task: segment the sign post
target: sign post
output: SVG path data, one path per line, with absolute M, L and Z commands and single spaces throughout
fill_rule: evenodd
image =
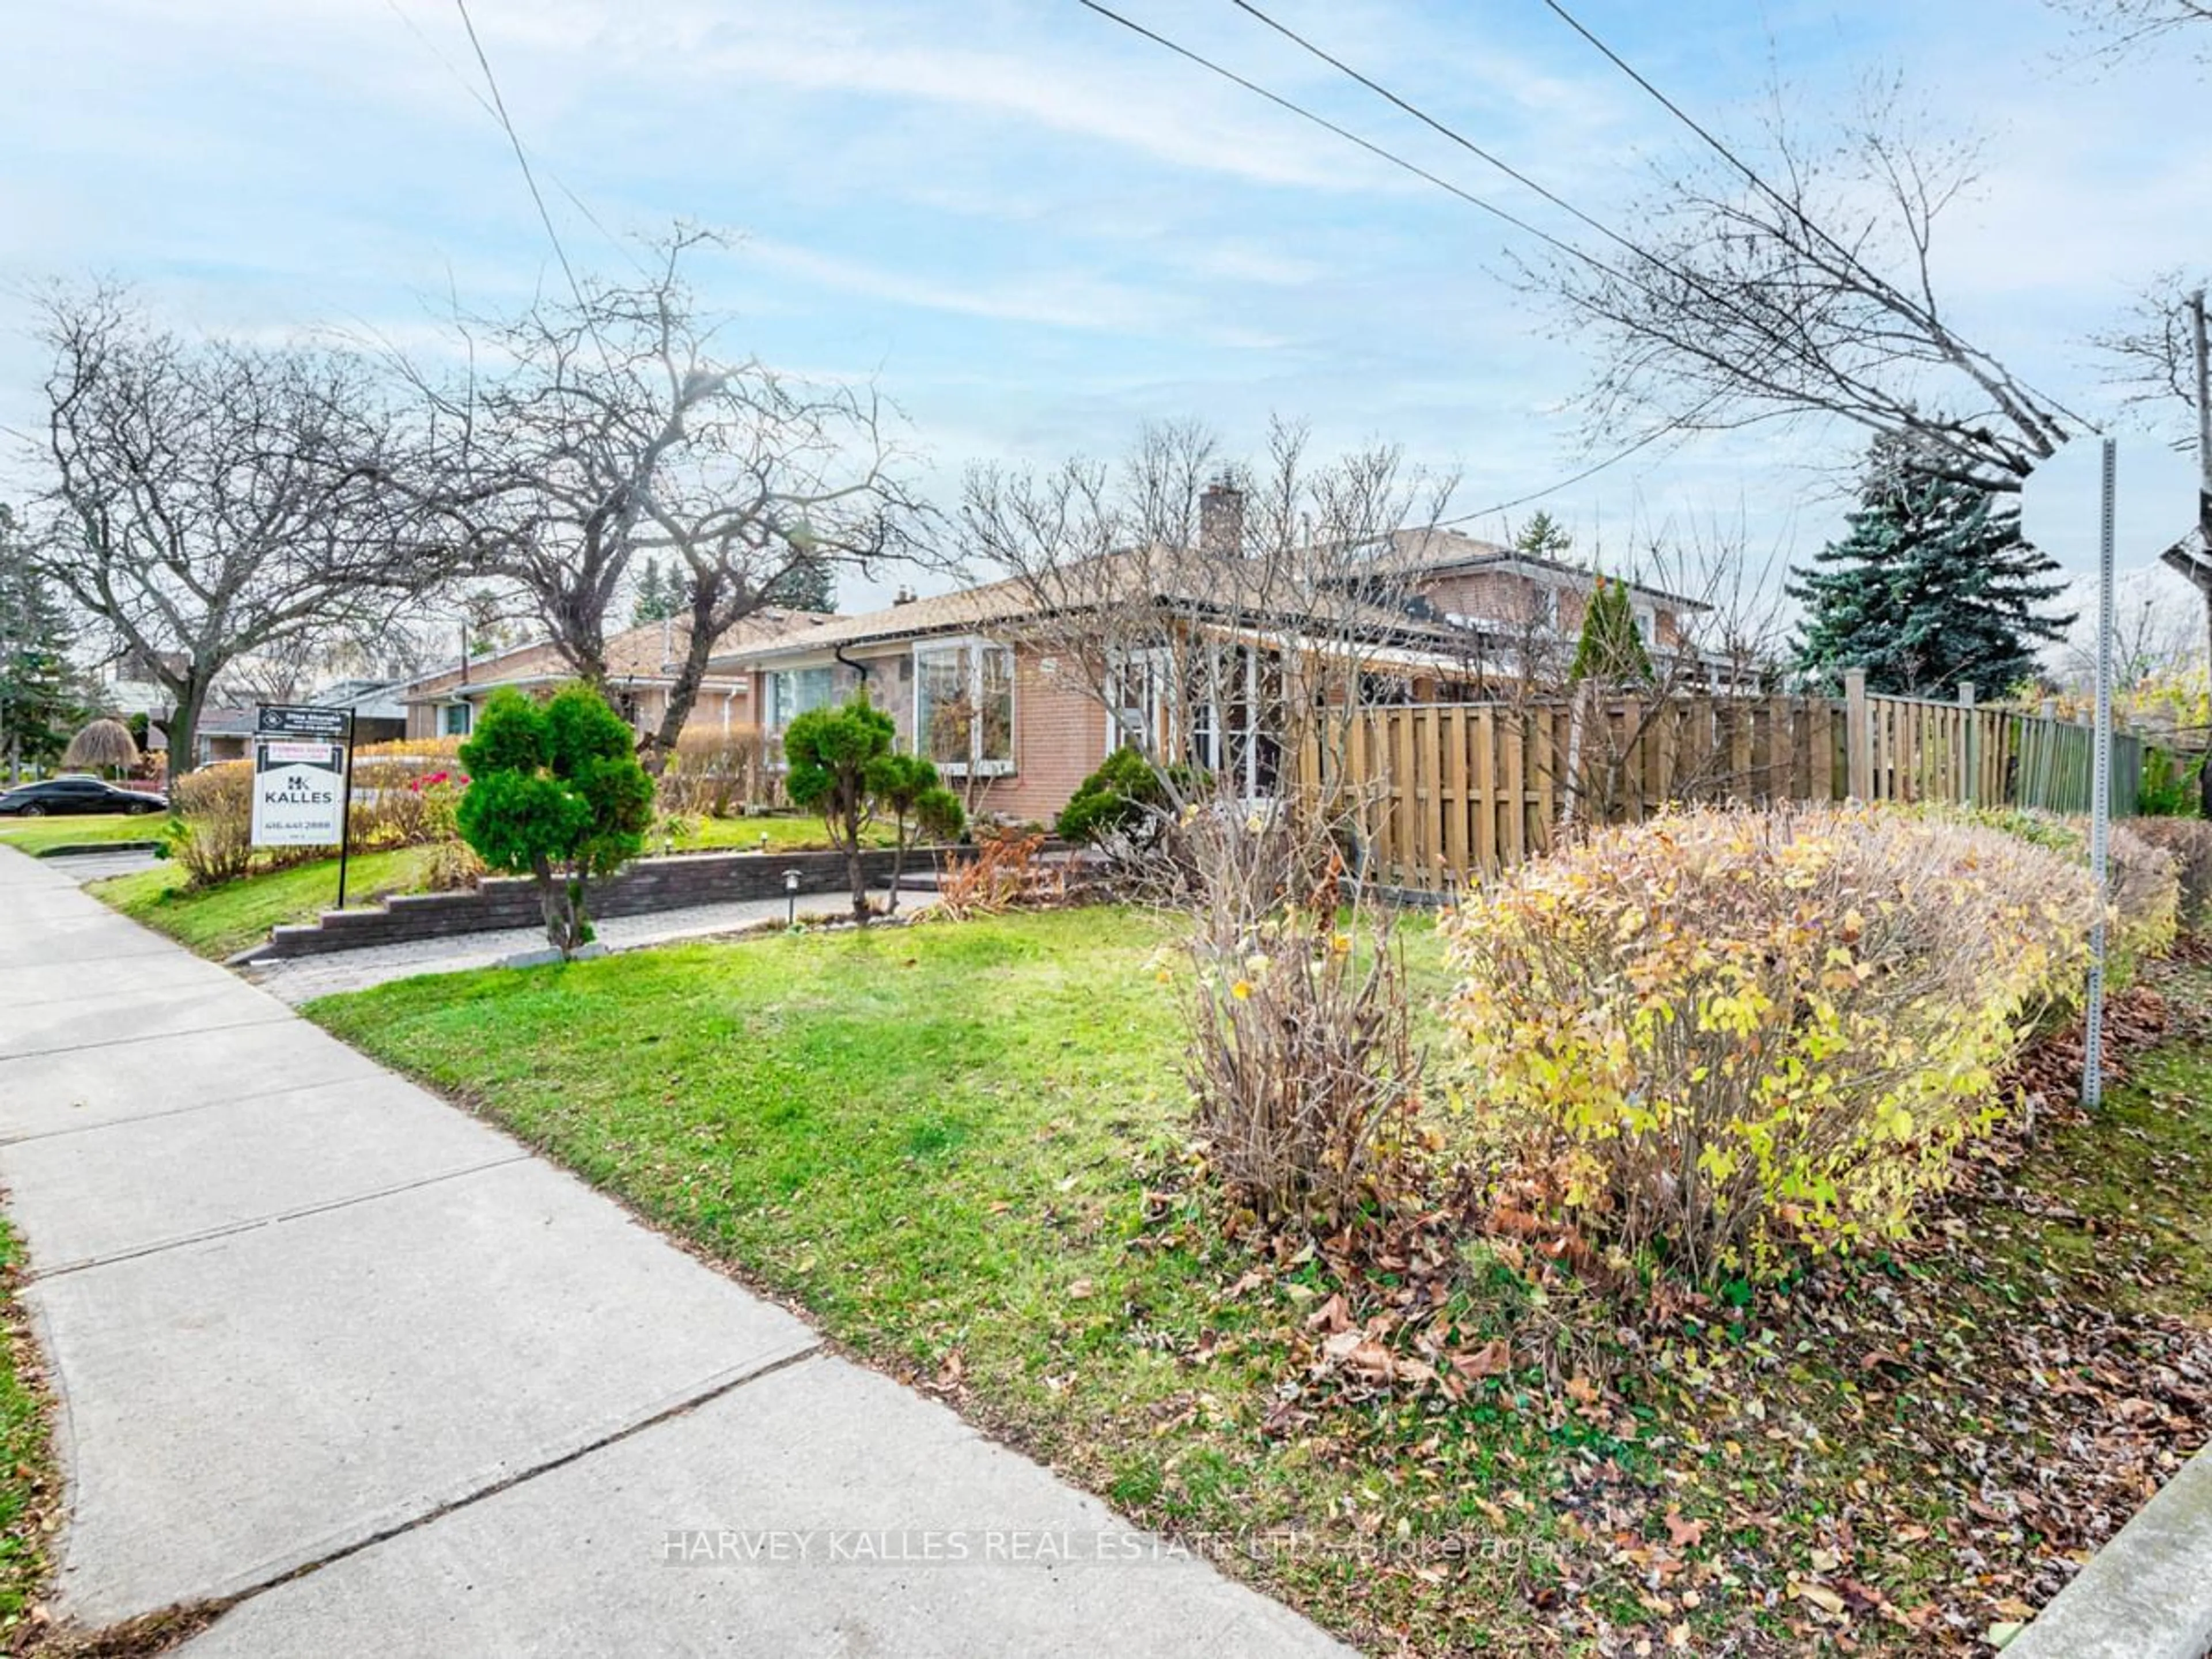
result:
M 343 905 L 348 811 L 350 793 L 353 716 L 349 710 L 290 706 L 261 706 L 257 711 L 251 843 L 258 847 L 341 847 L 340 908 Z
M 2131 489 L 2124 501 L 2117 488 L 2120 444 L 2110 438 L 2068 444 L 2036 466 L 2022 486 L 2021 525 L 2027 542 L 2062 562 L 2095 561 L 2098 574 L 2098 629 L 2091 812 L 2091 866 L 2100 905 L 2094 929 L 2085 1011 L 2082 1103 L 2094 1109 L 2100 1102 L 2111 789 L 2115 556 L 2122 541 L 2151 555 L 2172 544 L 2173 537 L 2158 528 L 2181 517 L 2194 489 L 2193 469 L 2162 447 L 2131 442 L 2127 450 Z
M 2098 632 L 2094 725 L 2091 823 L 2091 872 L 2100 905 L 2092 935 L 2089 976 L 2084 1017 L 2084 1073 L 2081 1088 L 2081 1104 L 2093 1110 L 2101 1104 L 2101 1058 L 2109 898 L 2109 865 L 2114 556 L 2118 447 L 2109 437 L 2101 444 L 2101 465 Z

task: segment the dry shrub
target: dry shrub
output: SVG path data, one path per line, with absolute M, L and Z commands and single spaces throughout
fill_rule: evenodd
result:
M 971 857 L 949 856 L 939 880 L 939 911 L 953 919 L 1000 914 L 1012 909 L 1048 907 L 1063 902 L 1066 896 L 1066 870 L 1061 865 L 1043 863 L 1040 856 L 1046 837 L 1042 834 L 978 832 Z
M 253 769 L 250 761 L 221 763 L 178 777 L 171 787 L 170 799 L 175 820 L 167 837 L 169 854 L 185 867 L 194 887 L 210 887 L 241 878 L 252 868 L 256 855 L 251 840 Z
M 2140 834 L 2140 821 L 2112 824 L 2108 841 L 2107 871 L 2109 900 L 2112 906 L 2111 951 L 2114 969 L 2125 978 L 2142 959 L 2166 955 L 2177 938 L 2180 902 L 2179 861 L 2173 854 Z
M 749 727 L 726 733 L 688 732 L 681 735 L 658 781 L 658 805 L 664 813 L 695 817 L 727 817 L 747 807 L 767 808 L 786 805 L 777 744 Z
M 411 740 L 364 746 L 356 752 L 349 820 L 353 846 L 365 851 L 429 844 L 455 837 L 453 797 L 466 783 L 457 760 L 459 738 Z
M 2112 823 L 2107 846 L 2108 921 L 2107 968 L 2115 979 L 2124 983 L 2143 959 L 2166 954 L 2177 937 L 2182 896 L 2179 859 L 2144 828 L 2160 820 L 2139 818 Z M 2087 817 L 2013 808 L 1966 810 L 1923 806 L 1915 810 L 1929 816 L 1991 826 L 2051 850 L 2086 868 L 2090 861 L 2091 828 Z
M 1956 1152 L 1994 1125 L 1993 1080 L 2048 1009 L 2077 994 L 2096 902 L 2085 872 L 2057 854 L 1985 825 L 1879 808 L 1700 811 L 1597 832 L 1583 844 L 1524 866 L 1467 902 L 1446 926 L 1452 960 L 1462 976 L 1449 1012 L 1464 1045 L 1462 1097 L 1513 1158 L 1508 1179 L 1557 1179 L 1561 1206 L 1614 1271 L 1653 1260 L 1691 1282 L 1772 1276 L 1796 1248 L 1826 1249 L 1902 1232 L 1919 1198 L 1946 1183 Z
M 1267 1222 L 1342 1218 L 1368 1198 L 1394 1196 L 1407 1183 L 1424 1059 L 1413 1042 L 1403 958 L 1395 942 L 1392 914 L 1360 893 L 1344 903 L 1342 859 L 1329 830 L 1290 807 L 1250 815 L 1228 802 L 1185 814 L 1179 835 L 1190 866 L 1187 1069 L 1208 1163 L 1231 1193 Z
M 431 842 L 422 871 L 422 884 L 428 890 L 442 892 L 475 888 L 487 872 L 486 866 L 472 848 L 457 836 Z
M 2197 818 L 2148 817 L 2130 820 L 2125 828 L 2134 836 L 2170 854 L 2174 863 L 2178 899 L 2178 923 L 2183 931 L 2193 933 L 2212 931 L 2212 823 Z

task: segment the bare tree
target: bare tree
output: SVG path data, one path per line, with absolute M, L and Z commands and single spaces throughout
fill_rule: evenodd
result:
M 1814 144 L 1783 117 L 1778 91 L 1764 134 L 1767 163 L 1757 170 L 1728 155 L 1698 153 L 1657 173 L 1649 193 L 1621 211 L 1620 221 L 1640 228 L 1634 237 L 1600 240 L 1528 270 L 1528 284 L 1555 301 L 1564 330 L 1598 354 L 1590 423 L 1594 440 L 1655 429 L 1722 430 L 1769 422 L 1837 419 L 1875 433 L 1914 434 L 1938 474 L 2008 489 L 2068 437 L 2070 417 L 1964 333 L 1937 292 L 1933 252 L 1941 220 L 1975 179 L 1974 146 L 1934 136 L 1905 110 L 1894 86 L 1873 92 L 1863 113 L 1829 143 Z
M 1454 483 L 1407 466 L 1396 448 L 1377 447 L 1315 464 L 1303 428 L 1278 422 L 1256 465 L 1229 459 L 1210 431 L 1194 423 L 1148 424 L 1118 465 L 1073 460 L 1042 473 L 979 466 L 967 477 L 960 522 L 967 550 L 1005 571 L 1022 601 L 1000 632 L 1052 661 L 1059 682 L 1096 701 L 1124 744 L 1142 752 L 1180 806 L 1201 771 L 1228 794 L 1276 793 L 1302 757 L 1340 777 L 1350 719 L 1386 678 L 1437 673 L 1455 645 L 1449 629 L 1407 610 L 1406 578 Z
M 360 362 L 329 350 L 268 350 L 220 341 L 192 343 L 153 327 L 118 289 L 55 290 L 44 296 L 39 336 L 50 353 L 43 566 L 104 635 L 109 649 L 142 660 L 174 701 L 167 731 L 173 766 L 189 765 L 198 717 L 219 678 L 239 659 L 349 628 L 367 631 L 437 573 L 436 549 L 390 483 L 395 470 L 391 424 L 374 380 Z
M 2059 9 L 2077 17 L 2102 37 L 2097 55 L 2114 61 L 2179 32 L 2212 24 L 2212 4 L 2204 0 L 2051 0 Z M 2212 28 L 2208 28 L 2198 50 L 2212 49 Z
M 2143 287 L 2120 319 L 2112 327 L 2091 336 L 2090 343 L 2105 365 L 2105 382 L 2117 392 L 2124 404 L 2158 417 L 2193 415 L 2197 403 L 2191 318 L 2193 297 L 2205 289 L 2207 279 L 2176 270 L 2160 273 Z
M 684 273 L 688 255 L 719 240 L 704 231 L 678 230 L 655 247 L 653 266 L 635 281 L 587 281 L 573 299 L 543 298 L 517 319 L 459 320 L 471 368 L 456 385 L 417 370 L 441 506 L 456 525 L 473 574 L 514 583 L 578 676 L 604 682 L 609 619 L 645 557 L 666 560 L 687 639 L 652 757 L 672 752 L 719 638 L 805 576 L 823 568 L 916 554 L 923 509 L 901 476 L 905 458 L 888 432 L 892 417 L 873 389 L 804 386 L 754 358 L 726 356 Z

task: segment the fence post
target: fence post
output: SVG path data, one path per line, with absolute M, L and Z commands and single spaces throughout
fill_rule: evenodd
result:
M 1975 712 L 1977 688 L 1972 681 L 1961 681 L 1959 689 L 1959 702 L 1963 711 L 1963 793 L 1965 804 L 1971 807 L 1980 805 L 1978 765 L 1979 761 L 1978 719 Z
M 1859 801 L 1871 800 L 1873 793 L 1871 739 L 1865 670 L 1854 667 L 1844 672 L 1848 793 Z

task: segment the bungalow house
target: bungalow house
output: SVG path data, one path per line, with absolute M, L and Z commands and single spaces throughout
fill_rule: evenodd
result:
M 1097 575 L 1069 589 L 1064 612 L 1120 605 L 1131 582 L 1162 586 L 1156 614 L 1170 627 L 1206 639 L 1197 653 L 1139 647 L 1108 652 L 1107 685 L 1065 645 L 1082 627 L 1044 618 L 1046 586 L 1015 579 L 923 599 L 905 594 L 878 612 L 836 617 L 716 655 L 713 672 L 750 686 L 746 699 L 771 737 L 801 713 L 845 699 L 861 688 L 896 720 L 900 748 L 927 753 L 979 813 L 1047 821 L 1104 757 L 1137 730 L 1170 736 L 1165 748 L 1259 796 L 1273 787 L 1279 765 L 1279 717 L 1296 655 L 1321 633 L 1357 655 L 1361 702 L 1474 701 L 1492 694 L 1533 634 L 1571 647 L 1595 579 L 1589 573 L 1441 532 L 1395 540 L 1333 593 L 1209 601 L 1213 586 L 1237 586 L 1242 562 L 1116 555 L 1086 567 Z M 1650 588 L 1631 587 L 1632 599 L 1656 647 L 1678 646 L 1689 600 Z M 1187 677 L 1198 660 L 1205 684 L 1170 698 L 1160 683 L 1170 659 Z
M 577 676 L 555 643 L 541 641 L 453 664 L 398 688 L 408 738 L 465 737 L 471 732 L 485 699 L 503 686 L 531 690 L 569 682 Z M 608 638 L 606 652 L 609 698 L 641 738 L 659 731 L 688 641 L 688 629 L 673 620 L 636 627 Z M 686 735 L 702 731 L 729 734 L 759 725 L 751 677 L 716 672 L 711 665 L 684 729 Z M 817 613 L 778 609 L 762 611 L 738 624 L 717 643 L 720 653 L 768 641 L 824 620 Z

